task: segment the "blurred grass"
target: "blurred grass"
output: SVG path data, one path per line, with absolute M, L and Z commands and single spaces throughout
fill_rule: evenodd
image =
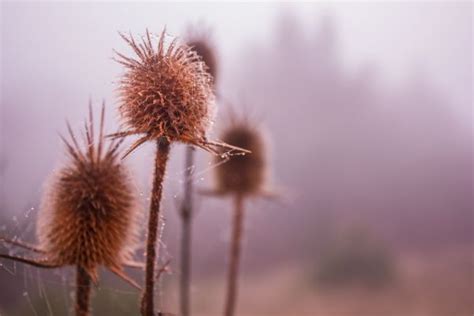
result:
M 349 229 L 341 238 L 335 239 L 327 244 L 316 268 L 315 283 L 329 287 L 342 287 L 353 284 L 362 286 L 378 288 L 387 286 L 396 280 L 396 258 L 391 250 L 382 241 L 378 240 L 375 234 L 371 234 L 366 228 Z
M 68 306 L 64 298 L 64 293 L 56 289 L 47 289 L 45 294 L 41 295 L 34 289 L 23 294 L 24 302 L 11 311 L 5 312 L 5 315 L 39 315 L 74 315 L 73 308 L 74 297 L 73 288 L 71 288 L 68 293 L 70 306 Z M 99 288 L 94 291 L 92 302 L 93 315 L 109 315 L 120 316 L 139 315 L 139 293 L 133 292 L 122 291 L 109 288 Z M 27 301 L 31 300 L 31 304 Z
M 308 264 L 305 268 L 300 264 L 283 267 L 277 265 L 254 274 L 246 274 L 244 266 L 243 277 L 240 283 L 239 303 L 237 310 L 237 316 L 285 316 L 289 315 L 358 316 L 472 316 L 474 309 L 474 286 L 472 282 L 472 261 L 474 253 L 471 247 L 463 247 L 452 250 L 430 253 L 397 253 L 396 267 L 397 279 L 383 287 L 368 287 L 353 282 L 335 287 L 329 287 L 314 280 L 314 263 Z M 193 316 L 222 315 L 222 308 L 224 284 L 221 278 L 196 281 L 193 290 Z M 168 310 L 173 311 L 177 305 L 176 283 L 165 290 L 164 305 Z
M 397 253 L 396 267 L 397 280 L 383 287 L 369 287 L 354 283 L 341 284 L 336 287 L 329 287 L 314 278 L 314 261 L 304 266 L 300 263 L 286 266 L 276 265 L 257 272 L 246 272 L 244 259 L 237 316 L 270 316 L 304 315 L 349 316 L 353 315 L 376 316 L 472 316 L 474 310 L 473 257 L 474 251 L 468 246 L 442 251 L 419 253 Z M 43 282 L 52 312 L 48 313 L 48 308 L 45 298 L 40 296 L 35 283 L 28 285 L 28 297 L 21 297 L 18 304 L 13 308 L 3 312 L 1 316 L 58 315 L 71 315 L 70 311 L 73 295 L 73 285 L 66 289 L 54 288 L 52 282 Z M 100 288 L 96 290 L 93 299 L 93 315 L 138 315 L 139 293 L 116 280 L 109 280 L 106 274 Z M 216 316 L 222 314 L 225 283 L 222 276 L 202 279 L 195 274 L 192 289 L 193 316 Z M 161 288 L 162 294 L 158 301 L 164 311 L 177 313 L 178 309 L 177 275 L 164 276 Z M 28 301 L 29 297 L 34 307 L 34 312 Z M 16 278 L 21 282 L 21 274 Z M 64 298 L 68 296 L 69 304 Z

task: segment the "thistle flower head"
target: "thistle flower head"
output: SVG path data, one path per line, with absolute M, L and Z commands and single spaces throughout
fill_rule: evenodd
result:
M 137 205 L 135 190 L 127 171 L 121 163 L 119 156 L 120 141 L 110 141 L 106 149 L 103 130 L 104 120 L 104 108 L 102 108 L 101 122 L 97 141 L 95 140 L 92 113 L 91 109 L 89 120 L 85 127 L 85 146 L 81 147 L 68 124 L 70 141 L 64 141 L 69 157 L 67 164 L 56 172 L 50 181 L 48 189 L 44 197 L 41 211 L 39 215 L 38 236 L 40 240 L 40 246 L 48 256 L 48 260 L 59 265 L 77 265 L 82 267 L 95 279 L 96 267 L 100 264 L 112 269 L 119 269 L 126 260 L 131 256 L 136 235 Z
M 154 44 L 148 30 L 144 39 L 138 44 L 132 36 L 120 35 L 129 44 L 136 54 L 136 58 L 130 58 L 118 53 L 118 61 L 126 67 L 126 71 L 122 78 L 119 89 L 121 98 L 121 104 L 119 109 L 129 130 L 123 133 L 116 134 L 115 136 L 125 136 L 135 134 L 145 135 L 130 149 L 132 150 L 147 140 L 165 138 L 170 142 L 176 141 L 206 147 L 207 142 L 206 135 L 214 116 L 214 97 L 212 89 L 212 79 L 206 70 L 205 64 L 190 47 L 178 44 L 175 38 L 166 48 L 165 41 L 166 35 L 164 31 L 159 38 L 158 43 Z
M 229 160 L 224 162 L 220 156 L 216 158 L 217 165 L 215 174 L 217 186 L 217 191 L 224 194 L 229 193 L 245 195 L 257 195 L 262 192 L 265 184 L 267 169 L 267 159 L 266 154 L 265 141 L 261 131 L 258 126 L 249 121 L 248 119 L 238 118 L 234 116 L 230 121 L 229 125 L 223 132 L 221 138 L 224 142 L 247 149 L 252 153 L 244 155 L 237 155 L 226 158 Z
M 215 49 L 211 41 L 210 36 L 208 32 L 200 31 L 190 31 L 188 37 L 187 41 L 187 45 L 200 57 L 207 67 L 207 71 L 212 77 L 215 84 L 217 77 L 217 59 L 215 53 Z

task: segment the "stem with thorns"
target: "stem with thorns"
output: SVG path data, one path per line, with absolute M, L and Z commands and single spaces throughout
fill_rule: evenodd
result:
M 240 194 L 236 194 L 234 202 L 234 215 L 232 225 L 232 231 L 230 255 L 229 262 L 227 286 L 226 300 L 224 314 L 226 316 L 232 316 L 234 315 L 238 289 L 238 280 L 239 264 L 241 252 L 241 243 L 243 232 L 244 206 L 244 197 Z
M 143 294 L 141 305 L 141 312 L 142 316 L 154 316 L 154 299 L 155 269 L 155 264 L 157 256 L 157 243 L 158 229 L 160 217 L 160 204 L 162 195 L 163 183 L 165 172 L 170 150 L 170 144 L 168 140 L 163 138 L 157 140 L 157 149 L 155 163 L 155 171 L 150 206 L 146 252 L 145 290 Z
M 190 289 L 191 269 L 190 271 L 191 263 L 191 235 L 192 207 L 192 191 L 193 189 L 192 176 L 194 160 L 194 148 L 191 146 L 187 146 L 186 149 L 185 174 L 184 189 L 184 197 L 181 209 L 182 228 L 181 243 L 181 254 L 180 267 L 181 271 L 180 288 L 180 307 L 182 316 L 190 316 Z
M 75 306 L 76 316 L 90 316 L 90 307 L 91 285 L 91 280 L 88 274 L 84 268 L 78 265 L 76 275 L 76 304 Z

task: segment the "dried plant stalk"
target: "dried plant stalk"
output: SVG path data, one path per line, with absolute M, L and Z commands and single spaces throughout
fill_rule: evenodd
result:
M 231 245 L 229 259 L 229 264 L 227 280 L 227 288 L 224 315 L 227 316 L 233 316 L 235 312 L 235 307 L 238 294 L 238 281 L 239 267 L 241 252 L 241 245 L 243 232 L 244 212 L 244 197 L 240 194 L 236 194 L 234 198 L 234 211 L 232 223 L 232 230 Z
M 160 205 L 163 188 L 163 181 L 165 174 L 170 148 L 170 143 L 165 139 L 161 139 L 157 141 L 157 149 L 155 161 L 155 170 L 150 207 L 148 226 L 148 232 L 146 248 L 146 265 L 145 286 L 145 290 L 142 298 L 141 311 L 143 315 L 154 315 L 154 298 L 155 268 L 155 264 L 157 256 L 157 238 L 160 216 Z
M 192 173 L 194 166 L 194 148 L 189 145 L 186 147 L 185 158 L 184 191 L 184 198 L 181 205 L 180 214 L 182 225 L 181 233 L 180 278 L 180 308 L 181 316 L 190 316 L 190 295 L 191 279 L 192 251 L 192 228 L 193 206 L 193 184 Z M 189 37 L 187 44 L 201 59 L 207 67 L 206 69 L 213 79 L 213 85 L 215 84 L 216 76 L 216 69 L 217 65 L 213 47 L 211 45 L 208 37 L 203 33 L 198 34 L 193 32 Z
M 249 149 L 252 153 L 249 155 L 242 155 L 230 157 L 224 162 L 221 157 L 215 158 L 217 165 L 215 169 L 216 187 L 214 191 L 210 192 L 214 195 L 231 195 L 234 199 L 234 210 L 232 224 L 232 231 L 228 266 L 227 289 L 225 299 L 224 316 L 232 316 L 235 312 L 238 293 L 238 282 L 240 258 L 241 254 L 244 218 L 244 203 L 246 199 L 252 196 L 259 196 L 264 192 L 263 188 L 265 184 L 267 169 L 267 163 L 265 146 L 265 142 L 260 129 L 246 119 L 233 116 L 228 127 L 222 132 L 222 139 L 226 142 Z
M 184 197 L 180 214 L 182 222 L 181 241 L 180 276 L 180 308 L 182 316 L 188 316 L 190 313 L 190 290 L 191 278 L 192 244 L 191 246 L 192 240 L 191 238 L 192 234 L 192 199 L 193 187 L 192 174 L 194 162 L 194 148 L 188 145 L 186 148 L 185 172 L 184 193 Z
M 132 36 L 121 35 L 136 54 L 136 58 L 130 58 L 118 53 L 118 62 L 125 66 L 126 71 L 121 78 L 119 91 L 121 99 L 120 112 L 125 122 L 127 130 L 110 136 L 115 137 L 124 137 L 137 134 L 142 136 L 130 147 L 125 156 L 147 141 L 158 141 L 158 147 L 155 165 L 155 171 L 150 208 L 147 243 L 146 284 L 142 299 L 141 311 L 143 316 L 154 316 L 154 305 L 153 301 L 154 291 L 157 232 L 164 174 L 169 152 L 169 147 L 172 142 L 179 142 L 200 147 L 213 153 L 219 153 L 216 149 L 224 147 L 233 151 L 241 149 L 225 144 L 209 141 L 206 136 L 208 130 L 212 124 L 214 99 L 211 76 L 207 73 L 205 64 L 189 46 L 179 45 L 175 38 L 169 45 L 165 45 L 166 35 L 164 30 L 159 38 L 157 44 L 153 44 L 152 38 L 148 31 L 139 44 Z
M 90 316 L 90 307 L 91 285 L 91 280 L 86 270 L 80 266 L 77 266 L 76 273 L 76 303 L 75 308 L 76 316 Z

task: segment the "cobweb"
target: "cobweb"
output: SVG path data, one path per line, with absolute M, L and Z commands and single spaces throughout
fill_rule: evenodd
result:
M 0 278 L 3 282 L 2 289 L 2 295 L 0 295 L 0 311 L 1 315 L 36 315 L 40 316 L 45 315 L 67 315 L 71 299 L 70 269 L 68 268 L 51 271 L 45 271 L 23 264 L 8 260 L 0 260 Z M 33 206 L 29 206 L 21 212 L 4 221 L 0 229 L 0 234 L 16 241 L 29 241 L 34 240 L 35 219 L 37 216 L 37 209 Z M 19 247 L 2 243 L 0 247 L 2 252 L 14 255 L 29 257 L 34 257 L 34 254 L 23 250 Z M 52 288 L 56 290 L 49 290 Z
M 0 295 L 0 316 L 21 315 L 47 316 L 62 315 L 74 315 L 75 269 L 71 267 L 65 267 L 57 269 L 46 270 L 8 260 L 0 259 L 0 281 L 2 289 Z M 169 168 L 165 182 L 165 194 L 164 199 L 168 201 L 161 216 L 159 232 L 159 261 L 157 265 L 157 271 L 169 264 L 170 269 L 163 270 L 155 290 L 156 306 L 164 311 L 176 314 L 178 310 L 177 304 L 165 304 L 164 295 L 170 282 L 177 282 L 178 274 L 175 270 L 178 253 L 175 249 L 169 249 L 164 235 L 168 221 L 168 217 L 175 216 L 182 202 L 184 194 L 183 189 L 187 170 L 183 167 Z M 104 269 L 100 269 L 100 279 L 98 287 L 93 287 L 92 302 L 92 308 L 95 315 L 108 315 L 113 310 L 114 315 L 137 315 L 139 310 L 140 292 L 119 280 Z M 0 235 L 14 240 L 36 244 L 35 229 L 39 203 L 31 203 L 21 211 L 6 219 L 4 214 L 0 229 Z M 190 167 L 191 175 L 195 188 L 204 188 L 212 170 L 226 161 L 217 162 L 198 163 Z M 35 257 L 35 253 L 22 249 L 17 246 L 0 243 L 0 252 L 27 257 Z M 140 191 L 140 198 L 147 214 L 150 199 L 149 186 Z M 136 261 L 143 261 L 145 230 L 141 232 L 142 239 L 135 253 Z M 126 273 L 143 285 L 144 272 L 127 268 Z M 183 165 L 183 158 L 176 154 L 171 157 Z M 198 212 L 200 199 L 195 199 L 194 211 Z M 143 219 L 143 227 L 146 227 L 146 215 Z M 170 296 L 177 296 L 176 292 Z

